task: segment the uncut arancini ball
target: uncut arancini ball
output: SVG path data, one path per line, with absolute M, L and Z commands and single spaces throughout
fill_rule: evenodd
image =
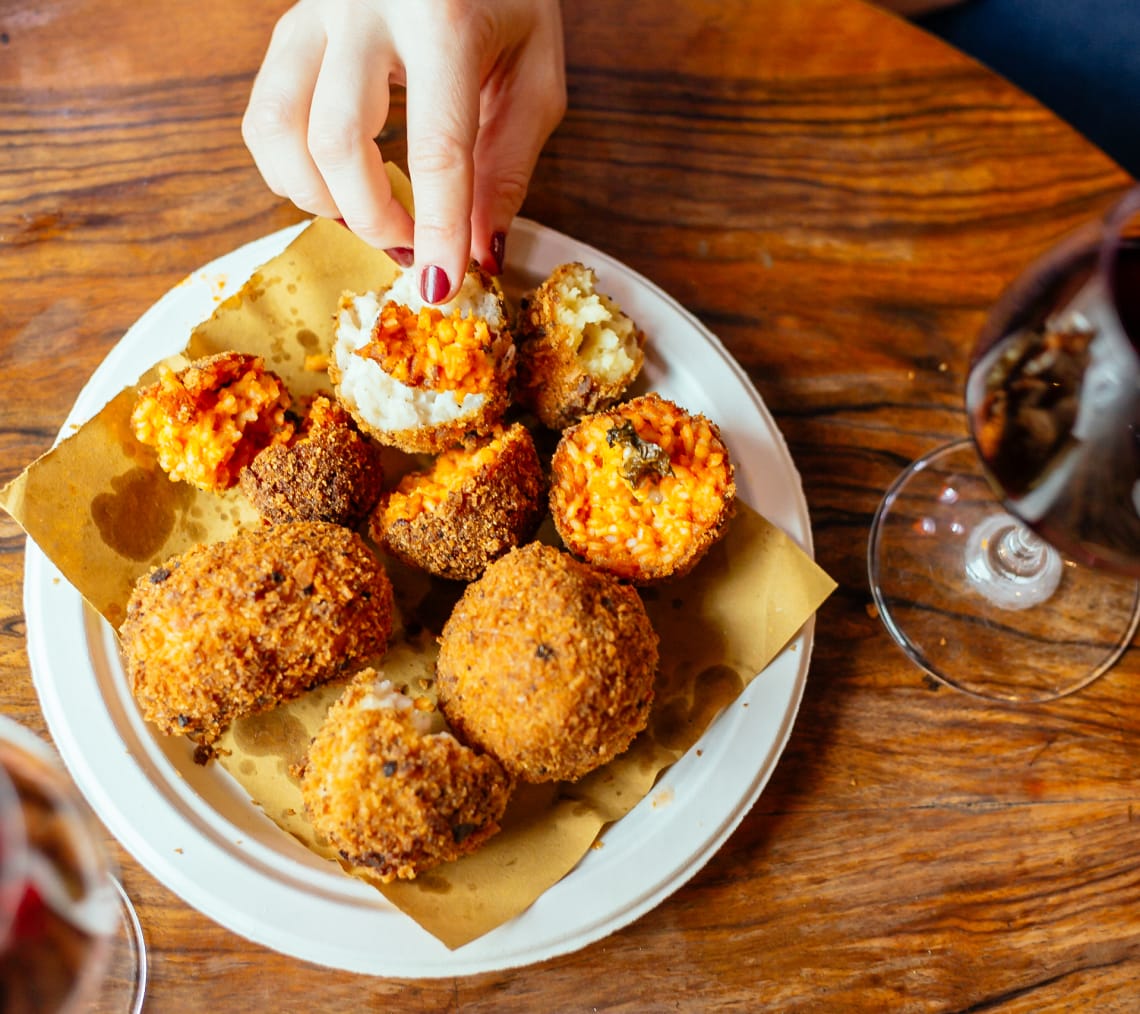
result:
M 480 438 L 472 438 L 440 455 L 427 470 L 407 474 L 393 492 L 382 498 L 370 520 L 370 534 L 379 544 L 404 562 L 442 578 L 469 581 L 478 577 L 490 562 L 530 538 L 545 511 L 545 480 L 532 436 L 521 423 Z
M 425 710 L 370 668 L 358 674 L 331 708 L 310 745 L 300 779 L 306 811 L 314 829 L 328 839 L 348 864 L 367 867 L 384 882 L 413 878 L 422 871 L 473 852 L 497 832 L 515 782 L 493 758 L 464 746 L 442 728 L 437 715 Z
M 469 585 L 443 628 L 437 665 L 438 705 L 461 739 L 494 755 L 510 773 L 531 782 L 577 779 L 626 750 L 648 721 L 658 660 L 658 637 L 635 589 L 553 547 L 533 542 L 492 562 L 479 580 Z
M 222 542 L 198 545 L 140 576 L 128 601 L 126 618 L 119 631 L 128 682 L 145 719 L 167 734 L 191 736 L 204 746 L 213 743 L 232 720 L 271 709 L 322 683 L 347 674 L 353 665 L 385 653 L 393 625 L 393 590 L 383 566 L 361 537 L 347 528 L 321 522 L 288 522 L 272 526 L 244 529 Z

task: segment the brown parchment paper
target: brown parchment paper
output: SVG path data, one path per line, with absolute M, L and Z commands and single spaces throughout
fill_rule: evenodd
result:
M 382 885 L 361 871 L 353 871 L 449 947 L 456 948 L 513 918 L 572 869 L 599 839 L 599 832 L 645 797 L 662 770 L 675 761 L 786 645 L 836 585 L 788 536 L 742 503 L 725 537 L 687 578 L 642 592 L 661 642 L 661 665 L 649 727 L 627 753 L 575 784 L 520 788 L 508 809 L 503 831 L 474 855 L 423 874 L 413 881 Z M 134 581 L 151 567 L 199 542 L 222 539 L 258 519 L 237 491 L 219 497 L 168 480 L 149 449 L 135 442 L 128 425 L 138 384 L 114 397 L 104 409 L 0 491 L 0 502 L 91 605 L 117 629 Z M 372 289 L 389 283 L 396 269 L 387 257 L 362 243 L 336 222 L 315 221 L 191 333 L 184 354 L 171 364 L 228 348 L 262 355 L 298 397 L 329 384 L 308 360 L 329 350 L 339 293 Z M 332 684 L 265 714 L 236 722 L 220 742 L 220 762 L 270 818 L 316 853 L 335 858 L 305 820 L 298 784 L 291 772 L 343 684 Z M 400 614 L 392 647 L 378 665 L 392 682 L 431 695 L 437 635 L 462 589 L 387 560 Z M 556 542 L 549 524 L 540 536 Z M 384 459 L 394 475 L 401 462 Z

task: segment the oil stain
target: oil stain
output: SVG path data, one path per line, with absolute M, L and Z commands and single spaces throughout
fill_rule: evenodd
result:
M 232 730 L 235 745 L 249 756 L 276 756 L 283 761 L 286 771 L 303 760 L 307 750 L 309 739 L 304 726 L 298 719 L 280 709 L 242 718 L 233 723 Z
M 716 716 L 739 696 L 745 685 L 743 677 L 733 667 L 717 663 L 697 673 L 688 692 L 678 692 L 658 702 L 651 719 L 651 733 L 658 743 L 670 749 L 687 750 L 700 736 Z
M 143 561 L 150 559 L 165 543 L 174 529 L 177 517 L 184 512 L 192 495 L 192 490 L 183 484 L 166 481 L 148 469 L 136 467 L 110 479 L 110 493 L 100 493 L 91 500 L 90 512 L 104 543 L 118 554 L 132 560 Z

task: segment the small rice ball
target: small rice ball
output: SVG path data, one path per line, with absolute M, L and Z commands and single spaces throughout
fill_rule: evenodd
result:
M 322 521 L 353 527 L 362 522 L 376 503 L 382 489 L 382 470 L 379 449 L 360 433 L 344 408 L 323 395 L 312 400 L 301 430 L 289 444 L 276 443 L 262 450 L 240 474 L 241 489 L 265 521 L 272 523 L 297 520 Z

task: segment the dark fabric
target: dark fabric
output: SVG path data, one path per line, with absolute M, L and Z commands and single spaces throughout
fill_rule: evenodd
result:
M 971 0 L 959 6 L 917 19 L 917 23 L 979 60 L 1036 98 L 1092 141 L 1135 177 L 1140 177 L 1140 0 Z

